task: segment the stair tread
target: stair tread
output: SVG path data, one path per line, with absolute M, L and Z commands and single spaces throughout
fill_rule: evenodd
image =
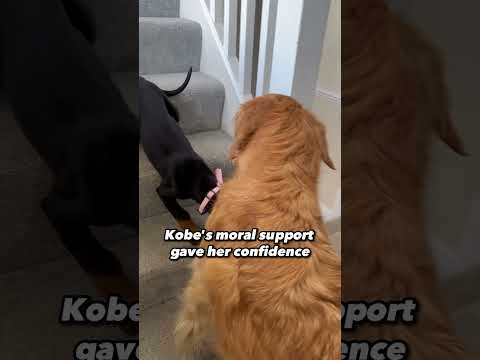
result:
M 170 89 L 166 88 L 166 90 L 170 90 L 174 88 L 178 88 L 182 84 L 185 79 L 187 75 L 188 70 L 184 72 L 159 73 L 141 74 L 141 76 L 153 82 L 162 87 L 169 86 Z M 209 75 L 199 71 L 193 71 L 190 81 L 186 89 L 180 94 L 172 98 L 173 102 L 177 98 L 184 94 L 189 92 L 192 88 L 197 91 L 202 90 L 201 86 L 204 82 L 211 86 L 216 85 L 214 89 L 218 91 L 220 87 L 223 90 L 223 85 L 220 81 Z
M 147 16 L 165 16 L 172 17 L 179 16 L 179 0 L 139 0 L 139 15 L 144 17 Z
M 141 358 L 151 360 L 162 360 L 164 359 L 173 360 L 178 358 L 175 348 L 174 337 L 175 320 L 180 309 L 180 301 L 177 299 L 170 299 L 170 300 L 157 304 L 153 307 L 146 309 L 142 309 L 140 325 L 140 331 L 142 335 L 140 339 Z
M 202 29 L 200 24 L 192 20 L 180 18 L 154 17 L 141 17 L 139 20 L 139 72 L 142 74 L 167 73 L 187 71 L 192 66 L 195 72 L 200 70 L 200 66 L 202 46 Z
M 171 249 L 177 247 L 191 247 L 190 243 L 185 241 L 164 241 L 164 231 L 167 229 L 173 229 L 178 228 L 173 217 L 168 212 L 158 215 L 140 220 L 140 262 L 139 273 L 140 279 L 144 280 L 154 277 L 160 271 L 171 271 L 175 268 L 183 268 L 190 263 L 188 259 L 176 261 L 171 261 L 169 257 Z M 202 216 L 196 211 L 197 205 L 191 205 L 185 208 L 191 214 L 194 221 L 198 226 L 203 226 L 207 216 Z
M 146 308 L 150 307 L 152 304 L 165 301 L 179 296 L 189 277 L 190 272 L 188 266 L 192 259 L 185 259 L 174 261 L 170 261 L 170 252 L 172 248 L 191 247 L 190 243 L 183 241 L 164 241 L 164 233 L 166 229 L 172 229 L 177 228 L 175 221 L 169 213 L 165 213 L 160 215 L 140 220 L 139 251 L 140 255 L 139 270 L 140 294 L 142 305 Z M 192 216 L 195 223 L 199 226 L 203 226 L 206 216 L 202 216 L 196 211 L 197 205 L 192 205 L 185 208 Z
M 147 22 L 163 24 L 173 24 L 177 23 L 178 24 L 183 23 L 194 24 L 198 24 L 198 23 L 192 20 L 184 18 L 176 17 L 172 17 L 152 16 L 143 16 L 139 17 L 139 22 Z
M 176 106 L 179 111 L 180 117 L 180 125 L 186 134 L 190 134 L 202 131 L 215 130 L 220 128 L 225 96 L 225 92 L 223 84 L 215 78 L 201 72 L 193 72 L 191 79 L 186 89 L 180 94 L 171 98 L 171 100 Z M 186 73 L 170 73 L 168 74 L 157 74 L 141 75 L 146 79 L 152 82 L 161 88 L 167 90 L 177 89 L 184 81 L 186 77 Z

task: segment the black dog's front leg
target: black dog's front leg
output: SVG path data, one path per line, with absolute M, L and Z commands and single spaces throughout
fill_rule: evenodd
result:
M 197 225 L 193 222 L 188 212 L 181 207 L 178 203 L 176 197 L 165 196 L 162 192 L 160 186 L 157 190 L 157 193 L 165 206 L 170 213 L 175 219 L 179 227 L 183 229 L 189 229 L 193 231 L 197 231 L 198 229 Z
M 114 254 L 103 247 L 94 236 L 87 224 L 65 219 L 62 214 L 68 214 L 69 209 L 62 209 L 61 204 L 65 205 L 64 201 L 53 193 L 42 202 L 42 207 L 50 222 L 57 232 L 62 242 L 66 248 L 92 280 L 97 288 L 103 296 L 107 296 L 117 295 L 122 297 L 127 301 L 131 303 L 138 301 L 138 289 L 132 285 L 124 272 L 121 264 Z

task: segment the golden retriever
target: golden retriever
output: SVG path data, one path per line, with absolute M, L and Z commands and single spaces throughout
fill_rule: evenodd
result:
M 329 244 L 317 201 L 317 179 L 322 160 L 333 168 L 327 149 L 324 126 L 291 97 L 271 94 L 254 99 L 243 105 L 237 115 L 234 141 L 230 155 L 236 166 L 234 176 L 222 188 L 212 213 L 207 221 L 206 228 L 213 231 L 240 231 L 255 228 L 261 230 L 293 231 L 316 230 L 316 241 L 288 243 L 287 247 L 305 246 L 312 250 L 309 258 L 201 258 L 193 261 L 193 275 L 184 293 L 182 310 L 177 323 L 176 334 L 177 349 L 184 359 L 203 357 L 209 348 L 222 360 L 289 360 L 293 359 L 312 360 L 338 360 L 340 356 L 341 335 L 340 324 L 340 296 L 341 289 L 340 260 Z M 260 242 L 217 241 L 211 243 L 217 248 L 259 247 Z

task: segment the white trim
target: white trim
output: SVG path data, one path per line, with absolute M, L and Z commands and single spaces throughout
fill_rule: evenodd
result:
M 236 56 L 236 40 L 238 32 L 237 16 L 238 0 L 225 0 L 224 7 L 224 49 L 229 57 L 233 57 Z
M 256 89 L 256 95 L 258 96 L 266 94 L 269 90 L 272 68 L 272 62 L 275 37 L 275 32 L 278 4 L 278 0 L 263 0 L 262 11 L 262 16 L 260 36 L 259 46 L 258 69 Z
M 254 35 L 255 13 L 255 8 L 256 0 L 242 0 L 241 3 L 240 28 L 239 61 L 239 85 L 242 95 L 248 95 L 252 93 L 253 58 Z
M 330 4 L 330 0 L 279 0 L 278 4 L 272 67 L 269 91 L 291 96 L 301 103 L 305 108 L 311 108 L 315 97 L 315 92 L 317 85 L 317 76 L 311 76 L 318 73 L 321 59 L 322 47 Z
M 318 96 L 327 98 L 332 101 L 340 103 L 341 101 L 341 97 L 340 95 L 336 93 L 325 89 L 319 88 L 317 88 L 316 91 L 316 95 Z
M 204 0 L 199 0 L 202 9 L 208 25 L 212 34 L 216 44 L 220 53 L 226 69 L 234 88 L 237 96 L 237 101 L 242 102 L 244 98 L 241 93 L 238 83 L 230 65 L 230 61 L 224 51 L 222 42 L 219 37 L 216 27 L 210 15 L 210 12 Z
M 297 59 L 297 51 L 299 43 L 302 14 L 304 6 L 303 1 L 279 0 L 277 6 L 277 15 L 274 38 L 273 53 L 270 82 L 267 92 L 293 96 L 293 82 L 295 74 Z M 320 42 L 321 38 L 316 40 Z M 314 73 L 312 69 L 310 73 Z M 320 56 L 320 51 L 317 55 Z
M 210 15 L 213 20 L 214 23 L 223 23 L 223 11 L 224 13 L 223 6 L 223 0 L 210 0 Z
M 292 96 L 309 109 L 313 104 L 315 90 L 317 86 L 317 81 L 316 76 L 312 76 L 312 70 L 318 75 L 323 50 L 323 46 L 331 0 L 303 0 L 303 7 L 300 22 L 299 36 L 298 40 L 294 76 L 292 83 Z
M 209 10 L 209 14 L 214 20 L 215 23 L 216 13 L 215 15 L 216 9 L 216 5 L 215 7 L 216 0 L 210 0 L 209 2 L 210 6 Z

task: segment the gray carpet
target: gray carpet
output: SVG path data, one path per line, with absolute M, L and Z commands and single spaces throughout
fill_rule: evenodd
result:
M 179 5 L 180 5 L 178 0 L 139 0 L 139 17 L 179 17 Z

